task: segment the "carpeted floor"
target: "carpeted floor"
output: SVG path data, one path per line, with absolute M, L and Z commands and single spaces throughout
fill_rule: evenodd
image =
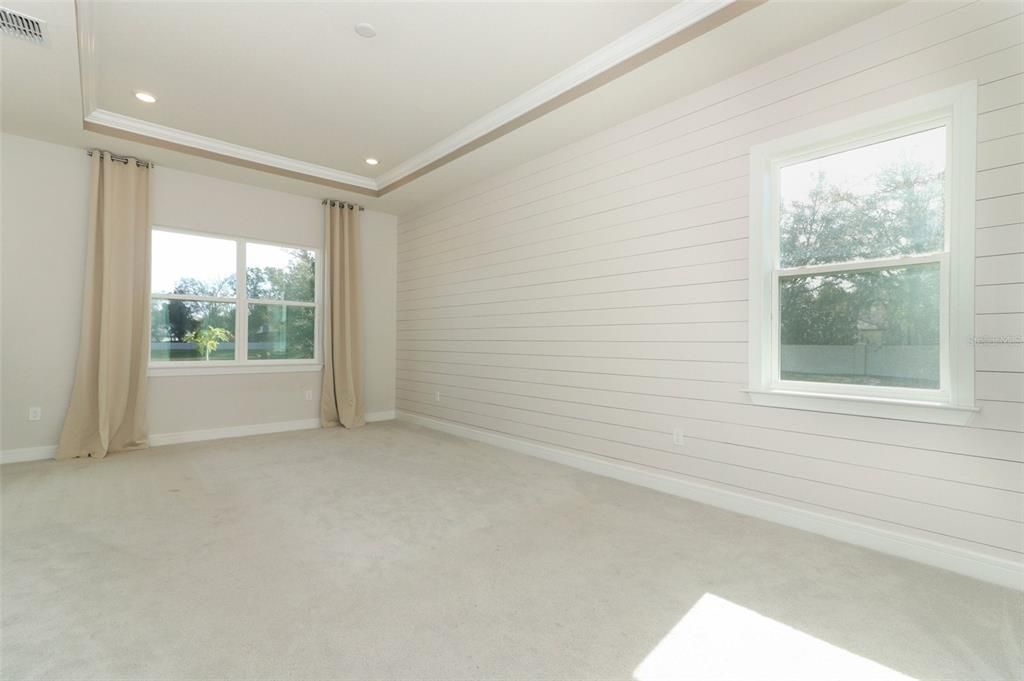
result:
M 2 467 L 2 679 L 637 679 L 953 679 L 964 681 L 1023 677 L 1024 599 L 1021 594 L 900 559 L 410 425 L 387 422 L 355 431 L 319 430 L 157 448 L 98 461 L 36 462 Z

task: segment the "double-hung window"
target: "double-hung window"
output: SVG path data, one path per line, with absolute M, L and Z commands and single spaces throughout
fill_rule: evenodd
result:
M 750 395 L 754 402 L 789 407 L 948 422 L 966 421 L 973 406 L 973 356 L 970 342 L 973 325 L 973 244 L 975 112 L 973 83 L 753 148 L 751 160 L 751 274 Z
M 269 367 L 317 366 L 319 361 L 318 276 L 318 251 L 314 249 L 157 228 L 152 231 L 151 328 L 150 367 L 159 370 L 183 367 L 223 370 Z

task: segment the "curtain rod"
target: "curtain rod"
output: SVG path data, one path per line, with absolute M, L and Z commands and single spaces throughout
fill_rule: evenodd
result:
M 345 201 L 328 199 L 322 199 L 322 205 L 337 205 L 344 208 L 357 209 L 364 212 L 365 208 L 357 204 L 353 204 Z
M 151 162 L 133 157 L 120 155 L 115 153 L 100 149 L 87 149 L 86 151 L 87 155 L 91 157 L 98 153 L 104 153 L 108 154 L 112 161 L 128 164 L 131 161 L 135 161 L 138 168 L 141 167 L 151 168 L 155 165 Z

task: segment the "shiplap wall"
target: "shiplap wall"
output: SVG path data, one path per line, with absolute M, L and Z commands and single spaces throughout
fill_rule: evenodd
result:
M 691 480 L 1020 563 L 1024 549 L 1024 343 L 976 345 L 976 388 L 981 410 L 968 428 L 754 406 L 746 399 L 748 154 L 752 145 L 966 81 L 978 81 L 978 121 L 976 335 L 1020 340 L 1024 332 L 1024 29 L 1019 2 L 935 3 L 914 1 L 735 77 L 443 199 L 399 222 L 398 403 L 400 410 L 649 468 Z M 687 433 L 684 448 L 673 446 L 672 431 L 679 426 Z

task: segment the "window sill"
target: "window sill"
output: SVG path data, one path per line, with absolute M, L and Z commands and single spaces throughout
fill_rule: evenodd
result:
M 273 373 L 291 373 L 320 372 L 323 367 L 318 363 L 289 363 L 263 364 L 254 362 L 243 364 L 229 362 L 219 363 L 213 366 L 202 366 L 190 365 L 184 366 L 172 365 L 148 366 L 148 377 L 165 377 L 250 374 Z
M 980 411 L 977 407 L 952 405 L 943 403 L 858 396 L 776 390 L 746 389 L 751 402 L 758 405 L 820 412 L 848 414 L 862 416 L 953 425 L 966 425 L 976 413 Z

